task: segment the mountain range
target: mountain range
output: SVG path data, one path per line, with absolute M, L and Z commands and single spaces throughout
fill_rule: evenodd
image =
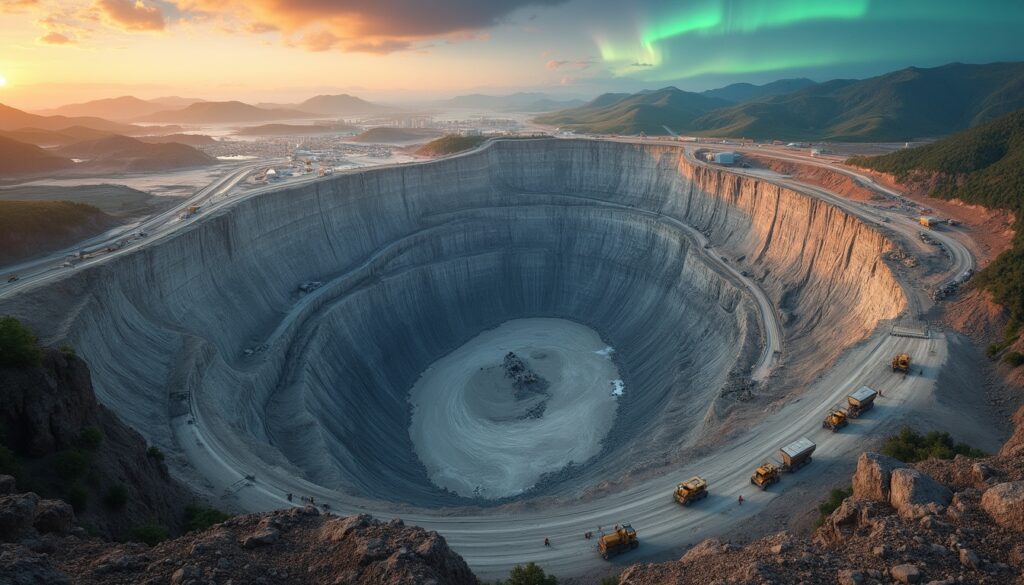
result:
M 504 95 L 468 94 L 432 103 L 431 107 L 465 109 L 476 109 L 500 112 L 545 112 L 584 105 L 585 101 L 576 99 L 565 100 L 556 98 L 548 94 L 536 92 L 518 92 Z
M 788 84 L 800 85 L 803 80 L 789 80 L 752 88 L 731 86 L 698 94 L 671 87 L 634 94 L 607 94 L 582 107 L 541 115 L 536 121 L 577 131 L 631 134 L 666 134 L 666 129 L 687 134 L 764 139 L 803 139 L 847 141 L 898 141 L 939 136 L 967 128 L 1024 106 L 1024 62 L 974 65 L 956 63 L 934 68 L 909 68 L 863 80 L 835 80 L 806 86 L 787 93 L 776 94 Z M 746 100 L 735 104 L 725 98 Z

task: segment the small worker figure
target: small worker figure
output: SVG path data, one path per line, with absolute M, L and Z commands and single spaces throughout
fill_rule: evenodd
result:
M 544 540 L 544 546 L 551 546 L 550 543 L 549 538 L 546 537 Z
M 738 496 L 738 504 L 741 505 L 744 501 L 742 494 Z
M 289 502 L 292 502 L 293 498 L 293 494 L 289 492 L 289 493 L 286 494 L 286 497 Z

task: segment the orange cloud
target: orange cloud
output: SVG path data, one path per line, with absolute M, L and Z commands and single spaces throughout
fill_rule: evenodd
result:
M 334 49 L 357 52 L 386 53 L 413 48 L 417 42 L 437 38 L 456 40 L 481 37 L 475 32 L 499 24 L 504 16 L 524 6 L 561 4 L 566 0 L 344 0 L 178 0 L 177 7 L 186 14 L 194 11 L 238 16 L 254 25 L 258 23 L 270 23 L 287 34 L 301 34 L 299 45 L 314 51 Z
M 594 59 L 583 59 L 574 61 L 566 60 L 549 60 L 546 64 L 546 68 L 550 70 L 558 70 L 562 69 L 571 70 L 581 70 L 586 69 L 594 64 Z
M 69 37 L 61 33 L 54 31 L 52 31 L 37 39 L 44 44 L 61 45 L 73 44 L 75 41 Z
M 9 13 L 19 13 L 39 5 L 39 0 L 0 0 L 0 12 Z
M 95 6 L 110 23 L 126 30 L 141 31 L 162 30 L 165 26 L 164 16 L 159 7 L 146 5 L 142 0 L 97 0 Z

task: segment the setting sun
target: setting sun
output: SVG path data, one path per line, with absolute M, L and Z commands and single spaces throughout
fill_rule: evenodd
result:
M 1 75 L 0 76 L 0 87 L 2 87 L 6 86 L 7 81 L 5 77 Z

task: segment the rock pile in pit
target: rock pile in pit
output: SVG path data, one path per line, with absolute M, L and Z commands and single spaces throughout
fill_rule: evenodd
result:
M 549 396 L 548 390 L 549 382 L 532 370 L 525 361 L 513 352 L 509 352 L 503 359 L 504 376 L 512 380 L 515 401 L 521 401 L 533 395 L 540 395 Z M 545 412 L 547 403 L 546 398 L 531 408 L 519 418 L 524 419 L 532 419 L 541 418 Z

